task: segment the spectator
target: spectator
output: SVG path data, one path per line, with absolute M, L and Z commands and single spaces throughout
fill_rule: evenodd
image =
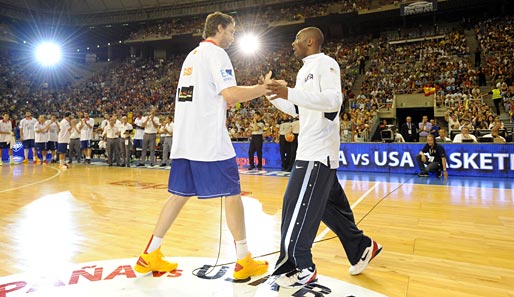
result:
M 437 143 L 450 143 L 452 142 L 451 138 L 447 137 L 447 130 L 444 128 L 440 128 L 439 131 L 439 136 L 437 137 L 436 138 Z
M 467 126 L 463 126 L 461 130 L 461 133 L 456 135 L 453 141 L 453 143 L 472 142 L 476 143 L 477 141 L 476 137 L 473 135 L 469 133 L 469 129 Z
M 422 121 L 418 124 L 419 130 L 419 139 L 418 137 L 419 142 L 423 142 L 424 144 L 426 141 L 426 137 L 429 133 L 430 134 L 432 128 L 431 124 L 428 120 L 428 116 L 424 115 L 422 118 Z

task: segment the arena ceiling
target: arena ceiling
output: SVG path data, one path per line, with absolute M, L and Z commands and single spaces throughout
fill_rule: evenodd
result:
M 209 1 L 201 0 L 0 0 L 0 3 L 9 6 L 24 9 L 34 9 L 46 11 L 63 10 L 71 14 L 85 14 L 128 11 L 139 10 L 143 10 L 155 8 L 175 6 L 189 5 L 193 6 L 216 2 L 226 2 L 228 1 L 213 0 Z

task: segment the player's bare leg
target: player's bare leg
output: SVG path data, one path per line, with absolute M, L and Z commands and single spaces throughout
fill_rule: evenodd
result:
M 245 279 L 251 276 L 259 275 L 265 273 L 268 269 L 268 262 L 255 260 L 251 257 L 251 253 L 249 251 L 246 239 L 246 230 L 243 204 L 240 195 L 235 195 L 226 197 L 226 203 L 225 207 L 227 224 L 231 232 L 235 242 L 237 257 L 238 259 L 236 263 L 233 275 L 235 279 Z

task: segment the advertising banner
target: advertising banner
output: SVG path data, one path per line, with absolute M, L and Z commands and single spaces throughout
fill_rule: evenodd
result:
M 417 143 L 346 143 L 340 145 L 339 160 L 340 166 L 337 170 L 344 171 L 375 172 L 394 173 L 413 174 L 418 172 L 416 156 L 425 144 Z M 447 154 L 448 169 L 450 175 L 471 176 L 505 177 L 514 177 L 514 144 L 443 144 Z M 263 152 L 263 167 L 268 168 L 281 168 L 279 145 L 274 143 L 264 143 Z M 249 143 L 234 143 L 239 166 L 243 167 L 248 165 L 248 149 Z M 257 163 L 255 154 L 255 165 Z
M 432 12 L 437 10 L 437 0 L 429 0 L 425 1 L 419 1 L 411 3 L 405 4 L 401 4 L 400 9 L 400 16 L 404 16 L 427 13 Z

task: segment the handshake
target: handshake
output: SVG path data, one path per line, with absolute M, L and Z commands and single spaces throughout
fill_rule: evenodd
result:
M 279 80 L 271 79 L 272 73 L 270 70 L 265 76 L 260 75 L 262 76 L 259 78 L 259 84 L 263 85 L 265 86 L 267 91 L 265 95 L 267 99 L 272 100 L 279 98 L 286 99 L 286 101 L 288 97 L 288 93 L 287 82 L 284 80 Z

